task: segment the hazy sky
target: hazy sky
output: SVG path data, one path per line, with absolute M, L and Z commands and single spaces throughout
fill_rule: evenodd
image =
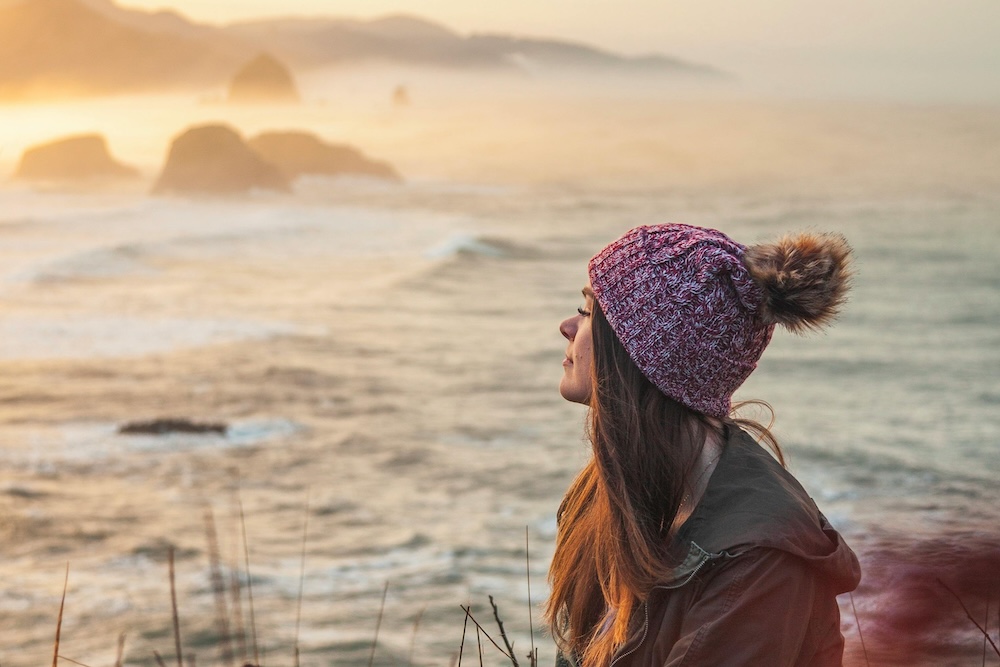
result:
M 870 88 L 893 86 L 964 91 L 968 94 L 995 92 L 1000 100 L 1000 0 L 510 0 L 487 2 L 458 0 L 118 0 L 123 5 L 148 8 L 172 7 L 195 19 L 218 22 L 251 17 L 295 14 L 370 17 L 391 13 L 409 13 L 435 20 L 463 33 L 489 31 L 575 39 L 625 53 L 659 52 L 757 75 L 779 87 L 784 76 L 797 81 L 818 77 L 822 85 Z

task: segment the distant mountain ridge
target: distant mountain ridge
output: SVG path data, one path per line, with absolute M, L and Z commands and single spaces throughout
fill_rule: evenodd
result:
M 109 18 L 143 31 L 172 34 L 190 37 L 208 37 L 214 33 L 215 28 L 194 23 L 177 11 L 165 9 L 149 12 L 121 7 L 112 0 L 77 0 L 83 5 Z
M 541 67 L 596 67 L 626 71 L 713 76 L 727 76 L 718 69 L 656 54 L 639 57 L 626 57 L 584 44 L 564 40 L 537 38 L 522 38 L 498 34 L 475 34 L 465 37 L 443 26 L 424 19 L 407 15 L 393 15 L 370 20 L 335 18 L 292 18 L 249 21 L 232 24 L 223 29 L 231 36 L 259 44 L 300 67 L 354 60 L 377 59 L 466 68 L 481 67 L 521 69 L 526 59 Z
M 49 94 L 78 95 L 173 88 L 223 85 L 241 65 L 265 51 L 296 70 L 373 61 L 460 69 L 533 70 L 595 69 L 665 75 L 720 76 L 719 70 L 658 55 L 636 58 L 625 57 L 583 44 L 551 39 L 532 39 L 486 34 L 464 36 L 438 24 L 418 17 L 399 15 L 367 20 L 340 18 L 284 18 L 241 22 L 221 27 L 196 23 L 173 11 L 149 12 L 123 7 L 110 0 L 0 0 L 0 100 Z

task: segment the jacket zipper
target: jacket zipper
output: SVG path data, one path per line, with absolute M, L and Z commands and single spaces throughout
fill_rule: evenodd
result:
M 638 650 L 644 642 L 648 633 L 649 617 L 648 601 L 644 603 L 644 624 L 642 633 L 640 639 L 633 648 L 626 652 L 616 656 L 610 662 L 609 667 L 613 667 L 620 660 L 630 655 Z M 706 558 L 680 583 L 676 585 L 668 585 L 654 586 L 652 590 L 660 589 L 671 590 L 682 587 L 688 583 L 709 560 Z
M 640 648 L 645 640 L 648 629 L 649 620 L 648 609 L 648 602 L 644 602 L 644 624 L 641 637 L 638 643 L 631 649 L 627 652 L 619 655 L 611 660 L 609 667 L 613 667 L 619 660 L 630 655 Z

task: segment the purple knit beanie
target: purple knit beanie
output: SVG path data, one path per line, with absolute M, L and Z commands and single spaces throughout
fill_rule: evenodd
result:
M 755 368 L 778 322 L 795 331 L 820 326 L 835 315 L 846 294 L 850 275 L 848 267 L 850 249 L 842 237 L 810 234 L 785 238 L 775 244 L 748 249 L 719 231 L 681 224 L 638 226 L 600 251 L 589 263 L 589 274 L 595 297 L 617 337 L 641 371 L 663 394 L 703 414 L 722 418 L 730 413 L 732 395 Z

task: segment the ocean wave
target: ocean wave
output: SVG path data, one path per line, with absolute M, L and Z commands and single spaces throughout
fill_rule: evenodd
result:
M 276 246 L 285 254 L 320 254 L 347 257 L 410 255 L 417 259 L 428 242 L 458 225 L 455 217 L 331 202 L 313 203 L 283 200 L 197 201 L 162 199 L 56 197 L 51 199 L 5 202 L 10 206 L 0 224 L 0 238 L 4 243 L 3 259 L 9 267 L 12 260 L 30 260 L 17 278 L 23 281 L 114 275 L 150 268 L 138 260 L 152 260 L 161 257 L 201 260 L 233 255 L 237 243 L 240 255 L 270 256 Z
M 311 596 L 348 595 L 365 593 L 380 589 L 386 580 L 392 581 L 395 589 L 425 586 L 436 586 L 461 580 L 461 573 L 455 551 L 438 545 L 419 543 L 415 545 L 405 544 L 390 549 L 372 550 L 365 554 L 352 554 L 331 559 L 321 565 L 309 569 L 304 575 L 305 586 Z M 292 598 L 297 596 L 299 586 L 298 563 L 289 561 L 266 573 L 272 581 L 274 588 L 285 597 Z
M 96 249 L 75 254 L 38 266 L 23 270 L 9 277 L 7 281 L 15 283 L 34 283 L 41 284 L 61 282 L 70 282 L 80 279 L 98 279 L 115 278 L 130 275 L 154 275 L 158 271 L 147 262 L 148 255 L 141 246 L 133 244 Z
M 503 238 L 488 236 L 479 236 L 468 234 L 456 234 L 430 249 L 424 253 L 427 258 L 437 260 L 456 258 L 502 258 L 523 259 L 532 257 L 537 253 L 532 248 Z

